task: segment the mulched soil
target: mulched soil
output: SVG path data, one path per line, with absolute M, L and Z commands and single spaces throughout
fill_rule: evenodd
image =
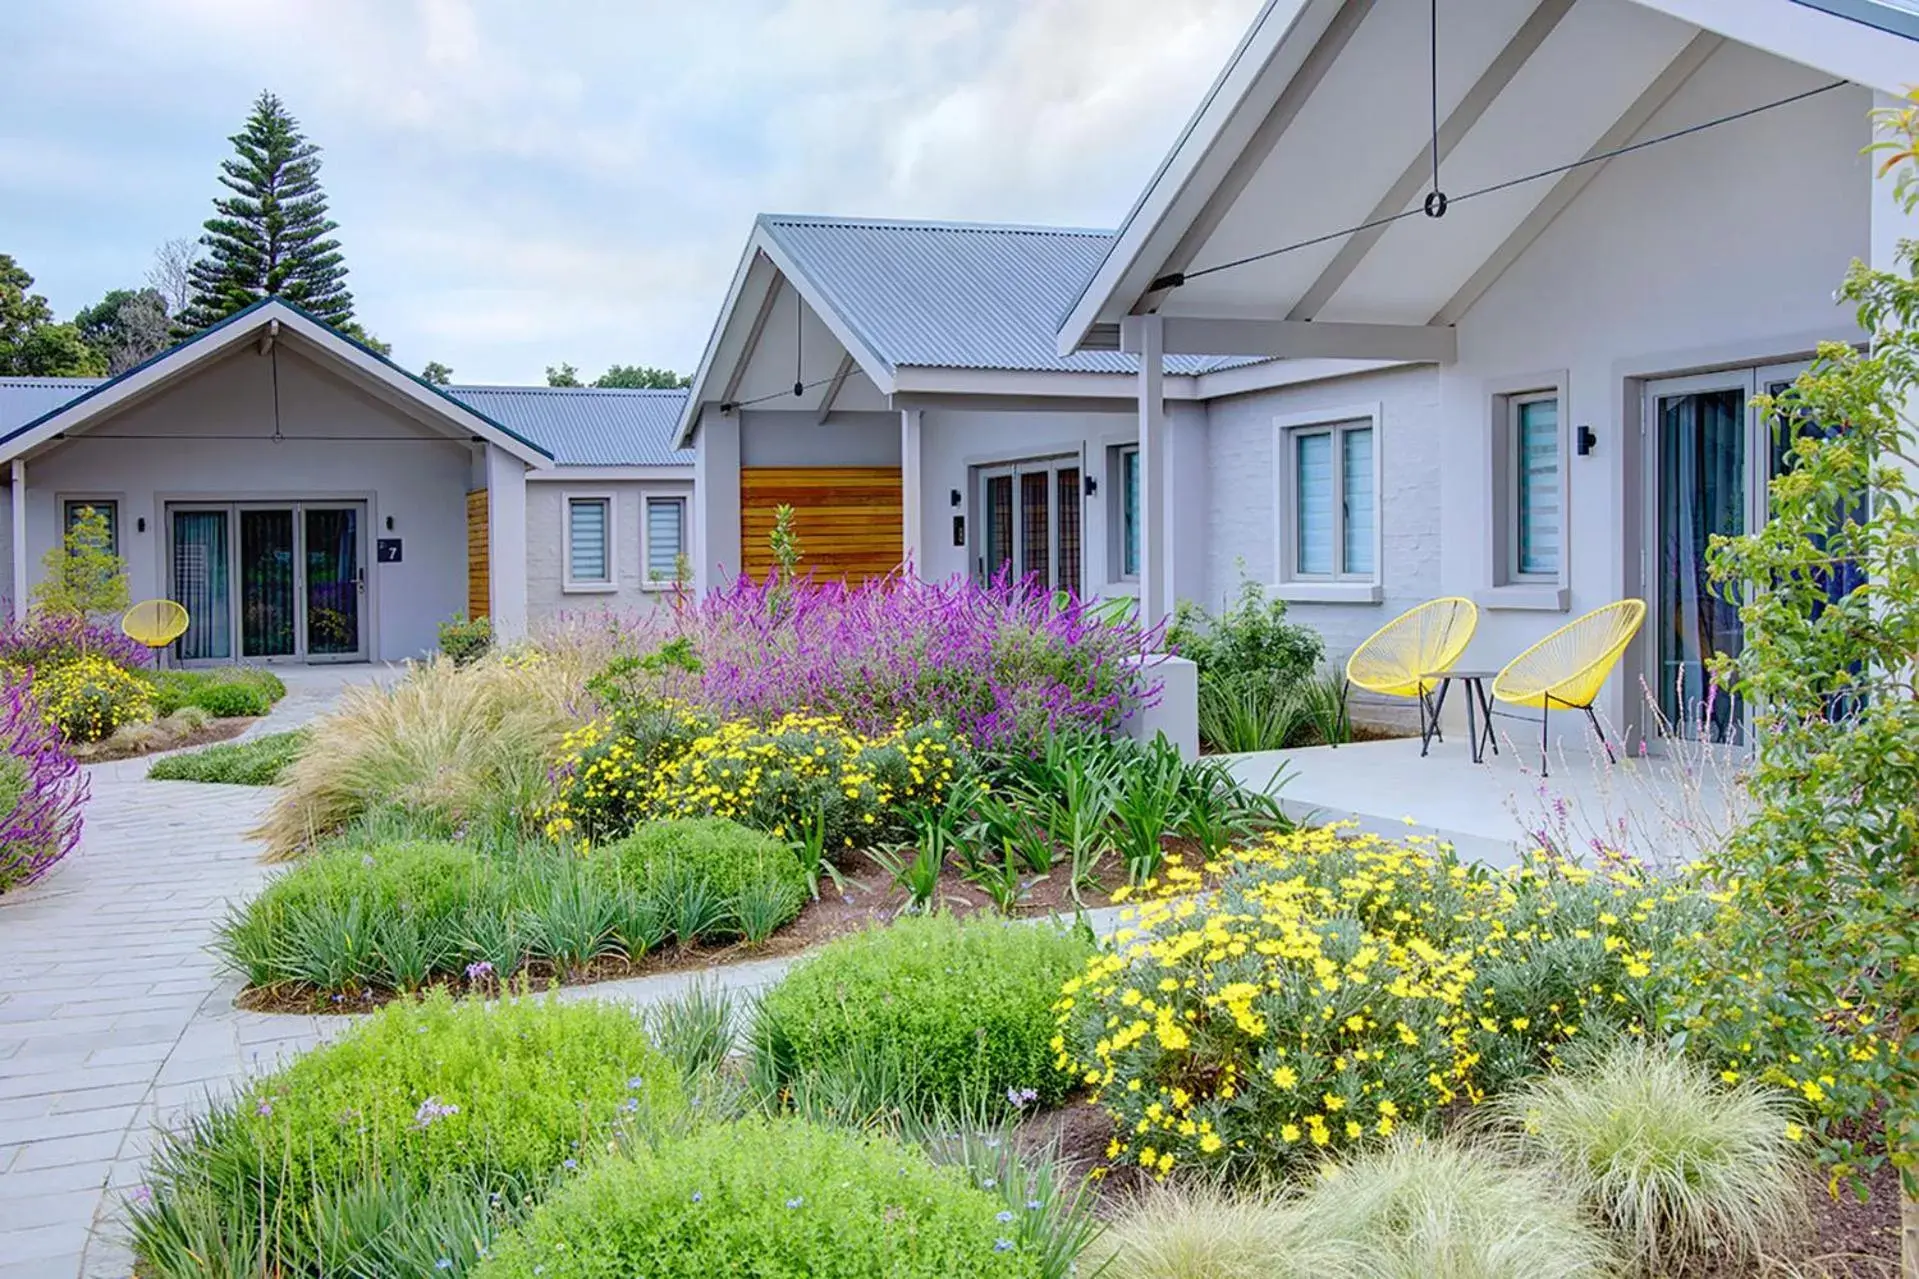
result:
M 236 738 L 255 722 L 257 718 L 226 718 L 210 720 L 204 725 L 189 732 L 173 735 L 150 746 L 136 747 L 111 739 L 97 743 L 72 747 L 70 752 L 82 763 L 98 763 L 145 756 L 163 752 L 218 743 Z
M 737 942 L 664 947 L 634 963 L 620 956 L 605 956 L 579 971 L 563 971 L 547 961 L 534 961 L 523 970 L 528 989 L 583 985 L 670 972 L 713 970 L 734 963 L 793 955 L 835 938 L 888 922 L 905 910 L 906 898 L 877 866 L 843 866 L 844 890 L 823 880 L 821 900 L 807 902 L 799 916 L 758 946 Z M 397 991 L 373 989 L 343 996 L 303 985 L 243 990 L 236 1000 L 237 1006 L 252 1011 L 298 1014 L 363 1013 L 400 997 Z M 1027 918 L 1075 912 L 1064 865 L 1032 887 L 1014 916 Z M 984 891 L 965 883 L 950 866 L 938 888 L 942 910 L 959 917 L 997 911 Z M 1124 869 L 1108 858 L 1100 887 L 1082 894 L 1085 909 L 1109 905 L 1111 892 L 1124 882 Z M 443 978 L 429 984 L 459 995 L 494 996 L 500 992 L 497 982 L 469 982 L 462 978 Z

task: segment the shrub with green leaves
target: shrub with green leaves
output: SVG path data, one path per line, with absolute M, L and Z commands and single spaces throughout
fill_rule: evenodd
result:
M 303 731 L 293 730 L 258 737 L 235 743 L 225 743 L 170 755 L 155 761 L 149 769 L 148 777 L 153 780 L 177 780 L 207 783 L 262 786 L 272 785 L 299 754 L 308 737 Z
M 1283 691 L 1310 677 L 1324 655 L 1324 641 L 1312 627 L 1288 621 L 1285 600 L 1267 597 L 1261 584 L 1244 578 L 1238 598 L 1216 616 L 1189 601 L 1180 602 L 1166 637 L 1170 648 L 1196 663 L 1203 676 L 1229 678 L 1251 675 L 1267 682 L 1272 691 Z
M 1539 1076 L 1496 1101 L 1494 1113 L 1517 1154 L 1550 1167 L 1627 1243 L 1639 1268 L 1648 1274 L 1687 1273 L 1698 1263 L 1712 1263 L 1731 1272 L 1757 1272 L 1762 1257 L 1804 1223 L 1808 1166 L 1791 1100 L 1782 1092 L 1749 1083 L 1724 1086 L 1698 1065 L 1641 1042 L 1627 1040 L 1581 1069 Z
M 730 900 L 768 880 L 787 885 L 797 894 L 803 894 L 807 886 L 804 870 L 788 845 L 727 819 L 706 817 L 668 820 L 646 824 L 619 840 L 595 849 L 591 855 L 624 882 L 637 885 L 687 871 L 708 882 L 720 896 Z M 792 913 L 798 914 L 798 897 Z
M 478 1274 L 484 1279 L 602 1279 L 644 1274 L 650 1279 L 703 1279 L 723 1275 L 831 1276 L 838 1279 L 965 1279 L 1042 1275 L 1038 1258 L 1020 1240 L 1001 1198 L 973 1184 L 959 1168 L 934 1166 L 922 1153 L 887 1138 L 787 1121 L 748 1121 L 713 1127 L 621 1160 L 606 1161 L 553 1196 L 501 1242 Z
M 493 646 L 494 637 L 490 619 L 484 616 L 468 619 L 463 613 L 439 624 L 438 639 L 440 651 L 457 665 L 465 665 L 485 655 Z
M 1061 985 L 1092 953 L 1091 941 L 1080 931 L 986 919 L 959 922 L 942 915 L 902 918 L 891 925 L 834 941 L 795 968 L 762 998 L 750 1032 L 757 1075 L 768 1084 L 782 1087 L 820 1073 L 854 1070 L 888 1076 L 902 1103 L 924 1112 L 969 1113 L 1012 1097 L 1049 1106 L 1062 1099 L 1071 1081 L 1055 1069 L 1050 1010 Z
M 80 744 L 103 740 L 123 726 L 152 718 L 154 709 L 145 681 L 102 656 L 88 654 L 68 663 L 35 673 L 32 692 L 42 707 L 46 721 L 70 743 Z
M 264 714 L 287 693 L 284 682 L 267 667 L 238 666 L 206 670 L 165 669 L 138 672 L 149 685 L 156 713 L 162 716 L 170 715 L 184 707 L 197 707 L 216 717 L 252 716 Z
M 264 690 L 246 683 L 223 683 L 209 685 L 198 692 L 193 703 L 217 718 L 257 717 L 265 714 L 271 709 L 272 701 Z
M 162 1139 L 148 1174 L 149 1196 L 130 1205 L 133 1244 L 144 1274 L 205 1274 L 181 1262 L 213 1253 L 265 1253 L 259 1274 L 348 1273 L 319 1264 L 324 1256 L 352 1255 L 374 1241 L 369 1235 L 437 1193 L 466 1189 L 483 1217 L 489 1192 L 516 1199 L 602 1156 L 615 1134 L 676 1124 L 685 1104 L 675 1069 L 651 1047 L 638 1016 L 616 1005 L 519 999 L 493 1004 L 458 1004 L 438 994 L 423 1001 L 392 1004 L 333 1044 L 315 1050 L 253 1084 L 180 1134 Z M 338 1210 L 361 1187 L 396 1191 L 397 1208 L 358 1215 Z

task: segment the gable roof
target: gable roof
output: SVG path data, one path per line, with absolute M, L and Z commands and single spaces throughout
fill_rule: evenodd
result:
M 1137 358 L 1111 350 L 1059 355 L 1052 340 L 1057 319 L 1107 252 L 1115 236 L 1113 232 L 1071 228 L 762 214 L 756 222 L 784 250 L 794 270 L 890 370 L 913 367 L 1052 372 L 1134 373 Z M 1198 374 L 1243 361 L 1214 357 L 1168 356 L 1165 371 L 1170 374 Z
M 1247 180 L 1239 158 L 1274 141 L 1261 133 L 1276 123 L 1280 137 L 1353 33 L 1366 19 L 1368 0 L 1267 0 L 1195 113 L 1121 225 L 1110 248 L 1078 294 L 1062 311 L 1055 349 L 1066 352 L 1108 336 L 1101 331 L 1131 313 L 1159 310 L 1157 282 L 1182 279 L 1187 243 L 1216 233 L 1221 203 L 1228 205 Z M 1718 36 L 1855 85 L 1901 96 L 1913 77 L 1913 42 L 1919 39 L 1919 0 L 1625 0 L 1641 17 L 1671 19 L 1676 32 L 1692 31 L 1701 50 Z M 1327 187 L 1325 173 L 1341 159 L 1321 156 L 1319 169 L 1297 177 L 1299 186 L 1313 192 Z M 1321 230 L 1369 221 L 1363 207 L 1357 216 L 1330 220 Z M 1567 0 L 1575 20 L 1595 17 L 1595 7 Z M 1349 241 L 1338 233 L 1326 236 L 1328 257 Z M 1264 247 L 1287 243 L 1289 236 L 1275 232 Z M 1569 113 L 1543 112 L 1547 124 Z M 1587 60 L 1611 73 L 1612 62 Z M 1564 159 L 1578 159 L 1584 149 L 1574 149 Z
M 675 449 L 672 437 L 686 391 L 455 385 L 443 388 L 447 395 L 546 450 L 556 466 L 691 466 L 695 457 L 691 449 Z M 71 402 L 108 380 L 99 378 L 0 377 L 0 439 Z
M 415 375 L 280 297 L 266 297 L 116 376 L 95 383 L 76 396 L 17 425 L 0 438 L 0 460 L 15 457 L 66 431 L 82 428 L 90 420 L 150 392 L 251 340 L 256 334 L 284 330 L 331 359 L 461 431 L 496 444 L 531 466 L 544 466 L 554 461 L 549 451 Z M 28 392 L 44 391 L 45 387 L 27 387 Z

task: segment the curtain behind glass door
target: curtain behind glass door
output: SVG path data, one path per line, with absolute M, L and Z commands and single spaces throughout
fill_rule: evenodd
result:
M 1744 647 L 1737 603 L 1709 581 L 1707 550 L 1712 535 L 1738 536 L 1747 526 L 1748 433 L 1745 392 L 1735 387 L 1662 397 L 1658 400 L 1658 513 L 1657 564 L 1658 696 L 1661 712 L 1680 731 L 1699 717 L 1709 688 L 1708 660 L 1716 653 L 1735 655 Z M 1726 740 L 1741 717 L 1732 697 L 1723 691 L 1715 695 L 1705 733 L 1714 740 Z
M 231 608 L 228 511 L 172 511 L 172 596 L 188 613 L 189 625 L 174 647 L 180 660 L 229 660 L 233 657 Z

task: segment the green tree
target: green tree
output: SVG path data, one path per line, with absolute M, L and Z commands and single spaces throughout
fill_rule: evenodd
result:
M 320 148 L 308 141 L 276 95 L 262 91 L 241 132 L 230 137 L 237 157 L 223 162 L 219 180 L 232 194 L 214 199 L 216 215 L 206 221 L 200 243 L 208 252 L 191 266 L 194 297 L 181 320 L 186 331 L 202 329 L 266 296 L 282 296 L 329 324 L 342 328 L 353 319 L 352 297 L 344 283 L 346 270 L 319 180 Z
M 569 363 L 562 363 L 556 366 L 547 366 L 545 374 L 548 387 L 576 388 L 581 386 L 577 368 Z
M 142 289 L 115 289 L 108 292 L 99 302 L 78 312 L 73 322 L 84 342 L 105 364 L 107 372 L 116 375 L 152 357 L 170 346 L 170 322 L 167 305 L 159 291 L 151 287 Z
M 368 331 L 355 320 L 335 326 L 343 334 L 383 357 L 390 357 L 392 349 L 391 344 L 383 341 Z
M 1753 816 L 1708 868 L 1729 903 L 1713 968 L 1728 979 L 1693 1014 L 1722 1034 L 1734 1066 L 1800 1092 L 1818 1113 L 1813 1133 L 1836 1178 L 1857 1175 L 1890 1158 L 1903 1185 L 1905 1275 L 1919 1276 L 1919 912 L 1919 455 L 1919 438 L 1905 408 L 1919 397 L 1919 241 L 1902 240 L 1894 272 L 1853 263 L 1838 296 L 1855 305 L 1870 350 L 1831 342 L 1787 392 L 1758 406 L 1790 441 L 1788 462 L 1769 487 L 1770 518 L 1750 535 L 1713 541 L 1710 568 L 1721 589 L 1742 600 L 1743 650 L 1718 660 L 1717 674 L 1754 709 Z M 1919 147 L 1919 111 L 1879 112 L 1879 125 L 1897 137 L 1887 169 L 1901 169 L 1896 190 L 1909 214 L 1919 203 L 1912 162 Z M 1884 1143 L 1868 1136 L 1875 1117 L 1884 1121 Z
M 89 506 L 79 509 L 61 544 L 51 548 L 43 558 L 41 581 L 34 586 L 31 597 L 34 608 L 45 616 L 88 619 L 118 615 L 128 607 L 129 594 L 124 561 L 112 548 L 112 536 L 105 512 Z
M 453 371 L 450 367 L 439 361 L 435 360 L 429 362 L 421 371 L 421 379 L 431 385 L 440 386 L 446 386 L 451 382 Z
M 592 384 L 599 388 L 636 389 L 677 389 L 689 386 L 691 379 L 668 369 L 651 366 L 614 364 Z
M 0 253 L 0 375 L 49 376 L 97 376 L 107 372 L 106 363 L 89 348 L 73 324 L 54 324 L 52 311 L 45 297 L 32 292 L 33 277 L 10 256 Z

